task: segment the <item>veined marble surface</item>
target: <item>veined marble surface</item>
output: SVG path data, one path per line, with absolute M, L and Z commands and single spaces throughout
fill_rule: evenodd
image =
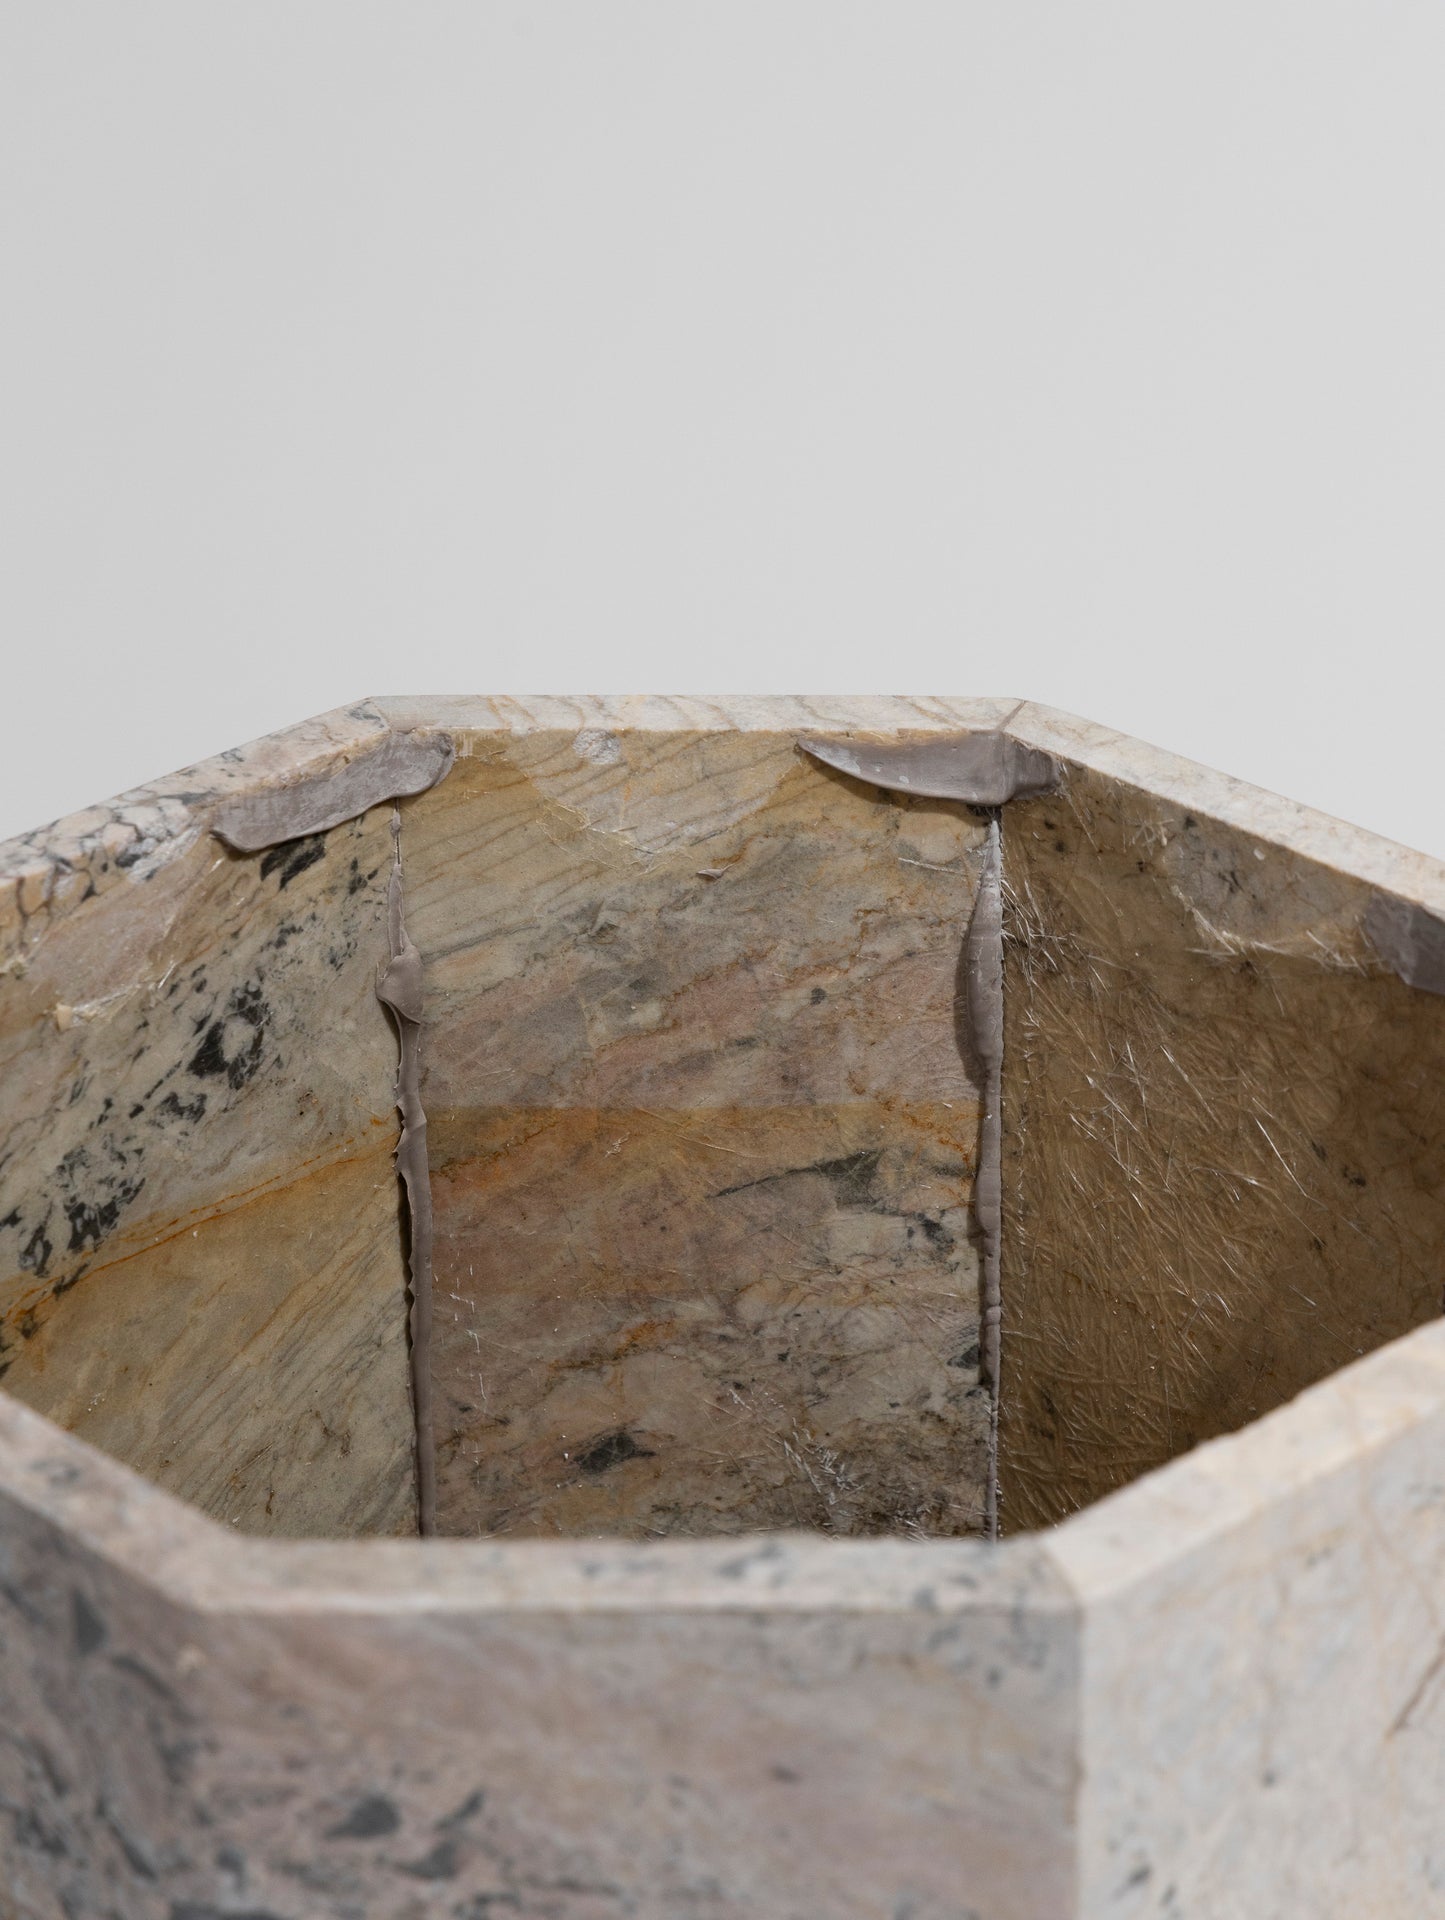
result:
M 989 1403 L 979 1381 L 977 1260 L 968 1217 L 979 1112 L 957 1035 L 957 976 L 985 829 L 967 807 L 901 800 L 821 769 L 798 753 L 791 728 L 742 731 L 615 730 L 456 731 L 458 763 L 445 783 L 403 808 L 408 927 L 426 963 L 425 1074 L 436 1224 L 436 1359 L 442 1527 L 457 1532 L 727 1531 L 777 1525 L 956 1533 L 980 1527 Z
M 374 995 L 375 964 L 385 951 L 384 897 L 391 856 L 387 809 L 255 855 L 231 854 L 204 830 L 216 800 L 340 762 L 386 735 L 385 722 L 366 709 L 316 722 L 0 849 L 0 1076 L 0 1368 L 6 1390 L 233 1525 L 292 1533 L 409 1530 L 414 1522 L 403 1271 L 393 1167 L 395 1042 Z
M 451 1439 L 461 1526 L 498 1491 L 526 1530 L 653 1530 L 703 1508 L 717 1531 L 796 1507 L 814 1531 L 739 1540 L 246 1540 L 0 1393 L 0 1900 L 7 1920 L 619 1920 L 1435 1920 L 1444 1899 L 1445 1326 L 1424 1325 L 1245 1424 L 1032 1537 L 827 1539 L 822 1528 L 872 1526 L 880 1495 L 903 1533 L 950 1524 L 899 1499 L 967 1453 L 944 1376 L 972 1276 L 952 1222 L 972 1122 L 941 961 L 965 922 L 979 845 L 967 814 L 896 805 L 796 761 L 793 732 L 1002 726 L 1066 763 L 1065 814 L 1015 812 L 1015 914 L 1048 898 L 1010 1043 L 1035 1128 L 1014 1169 L 1053 1142 L 1073 1195 L 1043 1194 L 1051 1272 L 1034 1271 L 1038 1355 L 1112 1472 L 1184 1382 L 1251 1386 L 1250 1355 L 1345 1354 L 1424 1308 L 1441 1126 L 1432 1097 L 1439 998 L 1405 990 L 1367 934 L 1371 902 L 1404 901 L 1433 939 L 1445 907 L 1445 868 L 1084 722 L 1007 702 L 384 701 L 328 718 L 0 852 L 1 1057 L 18 1096 L 1 1149 L 14 1379 L 163 1480 L 172 1419 L 198 1496 L 220 1520 L 356 1532 L 408 1520 L 399 1225 L 389 1163 L 394 1046 L 368 993 L 381 952 L 382 815 L 229 865 L 202 836 L 220 794 L 344 766 L 394 726 L 459 732 L 461 782 L 405 806 L 433 1005 L 430 1084 L 455 1296 L 437 1359 L 457 1387 L 499 1380 L 512 1402 Z M 1231 1301 L 1253 1344 L 1153 1260 L 1134 1216 L 1187 1219 L 1221 1168 L 1239 1187 L 1202 1237 L 1162 1249 L 1208 1277 L 1230 1233 L 1266 1254 Z M 1080 1373 L 1058 1300 L 1079 1265 L 1117 1330 Z M 561 1419 L 580 1405 L 603 1447 L 549 1484 Z M 796 1442 L 826 1419 L 854 1436 L 843 1482 Z M 803 1366 L 778 1383 L 778 1316 L 796 1316 Z M 720 1381 L 763 1413 L 714 1432 Z M 637 1444 L 639 1407 L 664 1410 L 669 1449 Z M 1332 1290 L 1299 1300 L 1306 1264 L 1324 1255 Z
M 1035 1542 L 998 1553 L 979 1541 L 835 1540 L 799 1535 L 705 1542 L 241 1541 L 11 1403 L 0 1401 L 0 1623 L 8 1656 L 0 1666 L 0 1832 L 15 1920 L 184 1920 L 267 1915 L 269 1920 L 622 1920 L 893 1920 L 1059 1920 L 1067 1914 L 1074 1856 L 1077 1620 L 1068 1594 Z
M 1206 1444 L 1040 1537 L 1080 1605 L 1080 1789 L 1076 1907 L 1080 1920 L 1153 1920 L 1160 1915 L 1260 1920 L 1307 1914 L 1323 1920 L 1434 1920 L 1445 1904 L 1445 1633 L 1440 1598 L 1445 1586 L 1445 1326 L 1438 1320 L 1346 1368 L 1241 1432 Z
M 1006 939 L 1004 1381 L 1001 1400 L 1000 1499 L 1006 1527 L 1046 1526 L 1214 1435 L 1238 1429 L 1364 1353 L 1440 1315 L 1445 1281 L 1445 997 L 1411 989 L 1382 966 L 1363 928 L 1377 891 L 1353 873 L 1139 787 L 1068 762 L 1062 793 L 1013 803 L 1005 820 Z
M 439 737 L 455 717 L 471 742 L 504 734 L 539 776 L 546 833 L 587 818 L 589 842 L 650 872 L 731 831 L 768 801 L 798 731 L 846 727 L 933 732 L 995 723 L 1016 702 L 868 701 L 363 702 L 218 757 L 0 847 L 0 1361 L 7 1389 L 234 1525 L 266 1531 L 406 1531 L 414 1522 L 403 1242 L 392 1169 L 394 1041 L 371 990 L 384 943 L 385 809 L 251 856 L 230 853 L 207 830 L 243 803 L 345 787 L 398 736 Z M 717 1187 L 708 1160 L 750 1158 L 760 1184 L 716 1203 L 736 1243 L 754 1217 L 773 1238 L 767 1269 L 698 1301 L 683 1285 L 679 1326 L 701 1315 L 708 1382 L 724 1372 L 730 1313 L 765 1363 L 739 1387 L 726 1377 L 730 1431 L 690 1403 L 697 1379 L 640 1356 L 605 1362 L 619 1329 L 617 1302 L 578 1317 L 573 1346 L 606 1467 L 537 1524 L 598 1525 L 622 1489 L 661 1472 L 619 1439 L 638 1393 L 668 1410 L 700 1463 L 738 1442 L 770 1491 L 753 1517 L 961 1526 L 976 1502 L 973 1252 L 966 1233 L 972 1094 L 943 1030 L 936 1085 L 907 1062 L 914 1104 L 900 1121 L 879 1058 L 912 1028 L 886 1007 L 824 1008 L 838 955 L 825 955 L 796 1030 L 859 1055 L 829 1097 L 812 1062 L 800 1085 L 742 1085 L 738 1140 L 700 1148 L 675 1088 L 665 1095 L 667 1153 L 647 1151 L 649 1090 L 614 1071 L 627 1125 L 594 1087 L 592 1119 L 560 1113 L 571 1091 L 542 1092 L 546 1134 L 510 1161 L 511 1203 L 525 1207 L 537 1176 L 582 1177 L 600 1246 L 632 1233 L 599 1173 L 628 1168 L 631 1213 L 683 1217 Z M 692 924 L 690 956 L 724 927 L 744 999 L 728 1018 L 737 1054 L 778 1040 L 796 1011 L 785 989 L 764 1019 L 735 916 L 755 886 L 756 849 L 726 876 L 692 877 L 720 900 Z M 661 764 L 684 735 L 702 756 L 690 779 L 657 782 L 661 812 L 606 769 L 612 741 L 647 741 Z M 970 883 L 968 836 L 934 847 L 921 820 L 918 869 L 962 926 Z M 488 1141 L 499 1120 L 484 1064 L 437 1118 L 445 1145 L 472 1116 Z M 887 1463 L 863 1470 L 843 1462 L 833 1441 L 861 1444 L 903 1408 L 910 1435 Z M 878 932 L 875 900 L 864 968 L 909 993 L 908 956 Z M 538 732 L 560 728 L 574 747 L 585 811 L 573 806 L 573 775 L 537 764 Z M 625 1059 L 606 1023 L 645 1026 L 614 994 L 592 1009 L 600 1058 Z M 550 1366 L 532 1326 L 533 1353 L 518 1356 L 518 1401 L 530 1407 Z M 623 1327 L 668 1301 L 653 1266 L 634 1286 Z M 461 1232 L 481 1190 L 459 1161 L 447 1165 Z M 474 1351 L 475 1303 L 451 1302 L 460 1346 Z M 470 921 L 453 896 L 436 957 L 445 973 L 448 940 Z M 499 1341 L 519 1300 L 500 1286 L 492 1303 Z M 776 1221 L 797 1215 L 811 1244 L 782 1244 Z M 721 1084 L 696 1091 L 710 1121 L 731 1096 Z M 699 1256 L 699 1274 L 732 1258 L 720 1238 Z M 923 989 L 935 1028 L 946 989 L 936 976 Z M 710 1511 L 742 1523 L 726 1493 Z M 773 1337 L 791 1316 L 792 1347 Z M 707 996 L 696 979 L 688 1019 Z
M 9 1894 L 16 1920 L 264 1913 L 278 1920 L 453 1920 L 492 1908 L 537 1919 L 870 1920 L 1155 1920 L 1155 1916 L 1433 1920 L 1445 1879 L 1439 1808 L 1445 1789 L 1445 1667 L 1436 1599 L 1445 1570 L 1445 1327 L 1433 1325 L 1366 1358 L 1240 1434 L 1204 1446 L 1041 1536 L 986 1543 L 779 1536 L 748 1541 L 243 1542 L 13 1402 L 0 1401 L 0 1545 L 3 1549 L 0 1780 Z

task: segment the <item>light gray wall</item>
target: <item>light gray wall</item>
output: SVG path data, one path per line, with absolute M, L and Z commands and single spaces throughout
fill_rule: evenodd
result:
M 1445 678 L 1445 275 L 1440 252 L 1445 11 L 1422 0 L 1212 0 L 1212 4 L 835 0 L 303 0 L 50 0 L 0 17 L 0 530 L 0 632 L 7 694 L 0 833 L 16 830 L 309 712 L 372 690 L 1014 691 L 1083 712 L 1445 854 L 1434 737 Z

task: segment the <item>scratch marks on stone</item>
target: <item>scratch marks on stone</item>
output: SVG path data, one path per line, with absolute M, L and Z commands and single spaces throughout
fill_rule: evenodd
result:
M 1009 818 L 1006 957 L 1008 1069 L 1006 1302 L 1012 1357 L 1000 1441 L 1009 1526 L 1047 1525 L 1201 1442 L 1246 1425 L 1321 1377 L 1439 1312 L 1438 1019 L 1372 968 L 1358 930 L 1364 901 L 1346 877 L 1295 859 L 1245 834 L 1077 776 L 1065 800 L 1028 803 Z

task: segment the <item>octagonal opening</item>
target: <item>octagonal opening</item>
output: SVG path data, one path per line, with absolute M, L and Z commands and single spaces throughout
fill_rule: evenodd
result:
M 984 1531 L 992 1466 L 976 1208 L 982 1077 L 960 972 L 992 815 L 965 802 L 914 798 L 819 766 L 781 731 L 643 732 L 479 729 L 443 783 L 400 804 L 400 898 L 423 967 L 420 1096 L 428 1117 L 432 1325 L 424 1352 L 408 1352 L 408 1222 L 394 1175 L 396 1035 L 375 996 L 396 862 L 389 806 L 245 855 L 197 834 L 140 851 L 111 827 L 40 869 L 6 980 L 4 1387 L 225 1522 L 257 1533 L 399 1535 L 417 1530 L 414 1364 L 432 1390 L 437 1530 L 458 1536 L 689 1535 L 776 1528 L 950 1536 Z M 1050 1522 L 1217 1432 L 1238 1426 L 1440 1310 L 1445 1144 L 1435 1091 L 1445 1062 L 1445 999 L 1407 989 L 1363 943 L 1366 886 L 1177 803 L 1073 767 L 1065 790 L 1005 807 L 1004 1352 L 998 1480 L 1005 1530 Z

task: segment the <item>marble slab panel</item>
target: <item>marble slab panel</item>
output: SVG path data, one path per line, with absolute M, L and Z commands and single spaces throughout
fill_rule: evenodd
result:
M 1081 1605 L 1078 1912 L 1090 1920 L 1155 1920 L 1158 1915 L 1428 1920 L 1445 1909 L 1445 1632 L 1440 1597 L 1445 1587 L 1445 1329 L 1438 1321 L 1346 1369 L 1240 1434 L 1214 1441 L 1048 1533 L 1048 1553 Z
M 963 1532 L 981 1525 L 989 1399 L 979 1380 L 977 1259 L 969 1224 L 978 1095 L 958 1050 L 957 974 L 985 827 L 961 805 L 900 799 L 818 767 L 797 752 L 791 727 L 709 731 L 601 726 L 468 731 L 449 711 L 459 756 L 447 782 L 403 807 L 408 929 L 425 959 L 424 1102 L 429 1118 L 435 1223 L 441 1525 L 455 1532 L 725 1531 L 778 1525 Z
M 1341 826 L 1335 860 L 1319 827 L 1316 858 L 1204 809 L 1210 794 L 1165 796 L 1072 759 L 1062 793 L 1016 802 L 1005 815 L 1006 956 L 1004 1334 L 999 1487 L 1004 1524 L 1013 1530 L 1051 1523 L 1202 1441 L 1245 1425 L 1357 1357 L 1440 1314 L 1445 1283 L 1445 998 L 1409 989 L 1382 965 L 1363 929 L 1376 889 L 1344 865 L 1354 831 Z
M 0 1739 L 0 1828 L 17 1920 L 211 1920 L 501 1920 L 760 1920 L 1046 1920 L 1068 1914 L 1075 1842 L 1078 1615 L 1045 1553 L 1025 1542 L 1001 1556 L 979 1541 L 840 1541 L 786 1534 L 748 1542 L 242 1542 L 0 1400 L 1 1719 L 20 1736 Z
M 9 1894 L 17 1920 L 265 1914 L 273 1920 L 451 1920 L 492 1909 L 548 1920 L 754 1919 L 1139 1920 L 1162 1914 L 1426 1920 L 1439 1909 L 1445 1671 L 1436 1598 L 1445 1569 L 1445 1328 L 1435 1324 L 1359 1362 L 1243 1432 L 1208 1444 L 1036 1539 L 839 1541 L 791 1534 L 744 1542 L 244 1542 L 5 1398 L 0 1404 L 0 1803 Z
M 290 1533 L 409 1530 L 415 1523 L 405 1335 L 405 1274 L 393 1168 L 395 1041 L 374 993 L 375 965 L 385 953 L 385 892 L 391 861 L 388 809 L 251 855 L 231 853 L 205 830 L 217 799 L 340 762 L 387 735 L 383 720 L 362 708 L 217 762 L 3 849 L 5 943 L 0 979 L 0 1368 L 6 1390 L 233 1525 Z

